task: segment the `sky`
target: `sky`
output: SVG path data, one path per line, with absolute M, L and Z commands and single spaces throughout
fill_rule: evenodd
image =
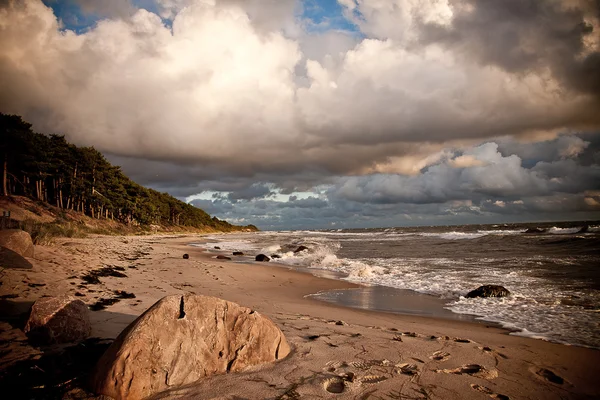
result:
M 136 182 L 182 199 L 234 224 L 253 224 L 265 230 L 346 228 L 600 219 L 600 2 L 596 0 L 15 0 L 0 0 L 0 112 L 21 115 L 40 132 L 64 134 L 69 141 L 82 146 L 94 146 Z

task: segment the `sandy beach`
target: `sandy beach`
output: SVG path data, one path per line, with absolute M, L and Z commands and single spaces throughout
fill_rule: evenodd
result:
M 222 298 L 250 308 L 270 318 L 283 332 L 294 350 L 285 360 L 241 372 L 210 377 L 188 387 L 175 388 L 155 398 L 240 399 L 307 399 L 330 398 L 367 399 L 589 399 L 600 397 L 598 350 L 558 344 L 510 335 L 505 330 L 480 322 L 387 313 L 343 307 L 305 297 L 316 292 L 356 287 L 350 283 L 317 276 L 268 263 L 253 263 L 215 259 L 214 254 L 188 244 L 203 242 L 200 236 L 163 236 L 128 237 L 99 236 L 85 239 L 59 239 L 51 246 L 36 246 L 35 257 L 27 260 L 30 264 L 4 270 L 0 290 L 1 302 L 0 341 L 0 377 L 25 360 L 31 363 L 53 349 L 36 348 L 29 345 L 21 327 L 23 317 L 33 302 L 43 296 L 66 294 L 77 296 L 98 311 L 90 311 L 93 326 L 92 337 L 112 340 L 139 315 L 164 296 L 189 292 Z M 87 283 L 81 278 L 87 273 L 108 266 L 119 270 L 126 277 L 100 276 L 100 283 Z M 67 391 L 66 398 L 90 398 L 84 387 L 74 387 Z M 124 297 L 102 308 L 97 301 Z

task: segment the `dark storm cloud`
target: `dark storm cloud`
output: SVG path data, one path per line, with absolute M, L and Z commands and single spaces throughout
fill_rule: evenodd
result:
M 240 190 L 234 191 L 228 194 L 226 198 L 234 203 L 238 200 L 250 200 L 257 199 L 274 196 L 276 193 L 272 191 L 269 185 L 259 183 L 255 183 Z
M 503 156 L 508 156 L 514 154 L 518 156 L 523 160 L 524 164 L 534 164 L 540 161 L 546 161 L 548 162 L 577 156 L 578 157 L 585 153 L 591 142 L 586 139 L 584 135 L 561 135 L 555 139 L 545 141 L 529 143 L 520 143 L 508 138 L 498 141 L 499 151 Z M 600 137 L 600 135 L 588 135 L 592 138 Z M 593 152 L 597 150 L 593 147 L 589 149 Z
M 506 146 L 501 152 L 497 143 L 489 143 L 457 151 L 416 175 L 378 174 L 359 177 L 338 177 L 336 182 L 329 186 L 324 196 L 301 199 L 291 195 L 288 201 L 263 200 L 259 201 L 239 201 L 230 209 L 220 208 L 218 216 L 226 218 L 242 218 L 244 223 L 253 223 L 264 229 L 357 226 L 381 226 L 432 223 L 450 223 L 457 218 L 473 223 L 518 221 L 520 217 L 529 220 L 552 219 L 592 219 L 600 217 L 600 168 L 597 164 L 581 165 L 579 157 L 590 150 L 590 143 L 578 137 L 560 137 L 522 150 L 526 155 L 544 154 L 547 161 L 538 161 L 532 167 L 525 166 L 517 154 L 508 154 Z
M 516 155 L 503 156 L 498 150 L 497 143 L 487 143 L 464 152 L 460 156 L 429 168 L 421 174 L 415 176 L 393 175 L 377 175 L 341 178 L 339 183 L 330 189 L 329 196 L 333 198 L 341 198 L 363 203 L 367 202 L 379 204 L 410 203 L 417 204 L 440 203 L 456 200 L 480 200 L 490 197 L 501 199 L 515 199 L 537 196 L 548 196 L 558 193 L 580 193 L 586 190 L 600 190 L 600 166 L 596 165 L 586 167 L 579 165 L 574 159 L 565 159 L 549 162 L 540 161 L 531 169 L 524 167 L 521 158 Z M 560 145 L 560 141 L 556 141 L 554 145 Z
M 297 199 L 296 196 L 290 196 L 289 201 L 285 202 L 282 202 L 277 205 L 280 208 L 306 208 L 315 209 L 324 208 L 328 205 L 327 201 L 312 196 L 307 198 L 301 199 Z
M 600 54 L 596 48 L 587 52 L 586 40 L 598 40 L 600 33 L 585 16 L 599 17 L 600 3 L 596 0 L 585 0 L 568 2 L 551 0 L 461 0 L 452 1 L 454 14 L 451 25 L 447 26 L 433 23 L 425 24 L 421 40 L 428 43 L 435 42 L 450 46 L 467 57 L 476 59 L 483 64 L 496 65 L 512 73 L 525 74 L 550 68 L 555 78 L 571 89 L 600 96 Z

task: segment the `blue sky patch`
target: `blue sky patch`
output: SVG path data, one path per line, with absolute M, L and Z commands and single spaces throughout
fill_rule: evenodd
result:
M 307 26 L 308 32 L 322 32 L 331 30 L 342 31 L 358 32 L 358 27 L 355 25 L 344 16 L 342 7 L 337 0 L 306 0 L 302 2 L 303 10 L 301 17 L 306 21 L 310 22 Z
M 71 30 L 80 33 L 87 31 L 90 27 L 94 26 L 99 19 L 101 19 L 100 16 L 83 13 L 79 5 L 74 1 L 48 0 L 41 0 L 44 4 L 52 9 L 54 13 L 63 24 L 65 29 Z
M 342 6 L 335 0 L 305 0 L 301 2 L 302 8 L 302 12 L 299 16 L 305 23 L 306 28 L 309 32 L 316 33 L 330 31 L 344 31 L 356 33 L 359 31 L 357 26 L 355 25 L 344 16 Z M 97 13 L 84 12 L 76 0 L 42 0 L 45 5 L 53 9 L 54 13 L 62 22 L 65 29 L 71 30 L 77 33 L 82 33 L 94 27 L 98 21 L 108 17 Z M 154 13 L 158 15 L 158 9 L 154 0 L 132 0 L 133 7 L 142 8 Z M 163 20 L 163 21 L 169 27 L 173 21 Z

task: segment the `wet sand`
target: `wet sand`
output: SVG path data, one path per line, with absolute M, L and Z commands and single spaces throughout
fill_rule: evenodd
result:
M 20 360 L 50 351 L 30 346 L 20 328 L 23 310 L 41 296 L 71 293 L 91 305 L 103 299 L 116 299 L 118 290 L 134 294 L 136 298 L 123 298 L 99 311 L 91 311 L 94 337 L 113 339 L 135 318 L 163 296 L 188 292 L 219 297 L 251 308 L 271 318 L 282 330 L 293 347 L 293 353 L 282 361 L 243 372 L 211 377 L 185 388 L 174 388 L 156 398 L 249 399 L 311 399 L 335 397 L 353 399 L 486 399 L 591 399 L 600 396 L 598 383 L 600 351 L 508 335 L 507 331 L 485 323 L 444 316 L 438 300 L 411 293 L 386 293 L 385 289 L 361 288 L 351 283 L 319 277 L 266 263 L 250 263 L 213 259 L 215 254 L 187 245 L 202 239 L 190 236 L 147 236 L 143 237 L 98 237 L 87 239 L 61 239 L 51 246 L 37 246 L 31 269 L 6 269 L 0 287 L 2 319 L 0 323 L 0 371 L 5 371 Z M 107 266 L 120 268 L 123 276 L 99 276 L 99 283 L 88 283 L 82 277 Z M 382 309 L 391 302 L 404 310 L 406 315 L 346 307 L 339 304 Z M 307 295 L 335 290 L 337 303 L 321 301 Z M 81 381 L 79 387 L 70 388 L 66 397 L 84 396 L 85 387 Z

